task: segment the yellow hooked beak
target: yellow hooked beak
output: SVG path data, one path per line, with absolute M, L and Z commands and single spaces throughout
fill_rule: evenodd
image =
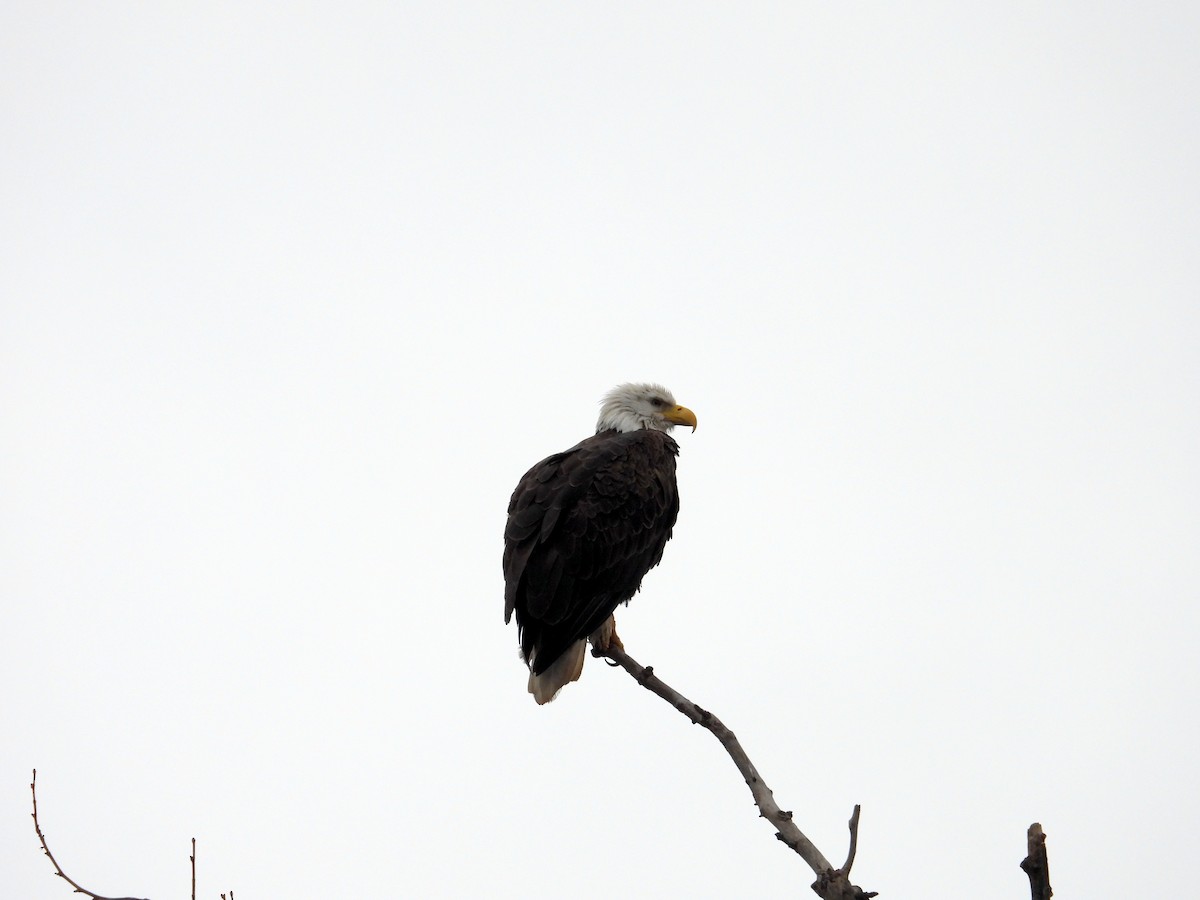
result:
M 675 425 L 687 425 L 691 426 L 693 433 L 697 427 L 697 419 L 694 413 L 689 409 L 680 405 L 678 405 L 670 409 L 666 410 L 662 414 L 665 420 Z

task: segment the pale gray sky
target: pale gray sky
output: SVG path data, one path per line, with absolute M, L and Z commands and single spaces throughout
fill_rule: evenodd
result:
M 595 663 L 548 708 L 529 700 L 513 629 L 502 626 L 501 537 L 508 494 L 529 465 L 591 433 L 600 394 L 621 380 L 660 380 L 699 415 L 700 430 L 680 437 L 681 520 L 663 563 L 619 621 L 629 651 L 736 730 L 780 801 L 831 859 L 842 859 L 852 804 L 864 804 L 856 881 L 886 896 L 1025 897 L 1024 828 L 1045 823 L 1054 885 L 1063 897 L 1149 897 L 1196 881 L 1192 836 L 1199 830 L 1200 340 L 1200 10 L 1184 3 L 658 4 L 9 4 L 0 9 L 2 232 L 0 567 L 0 894 L 37 900 L 70 897 L 38 850 L 28 815 L 30 768 L 38 767 L 42 822 L 66 871 L 100 893 L 187 897 L 189 838 L 198 838 L 200 896 L 277 897 L 741 897 L 806 893 L 811 876 L 775 839 L 719 745 L 620 673 Z

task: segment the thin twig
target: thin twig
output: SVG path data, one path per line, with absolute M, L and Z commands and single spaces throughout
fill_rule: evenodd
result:
M 776 828 L 776 837 L 800 856 L 819 878 L 812 888 L 824 900 L 862 900 L 876 896 L 876 892 L 865 892 L 849 883 L 848 874 L 856 843 L 858 807 L 852 820 L 851 855 L 844 870 L 835 870 L 826 858 L 795 824 L 792 812 L 782 810 L 774 800 L 773 793 L 763 780 L 732 731 L 710 712 L 702 708 L 663 682 L 654 672 L 652 667 L 642 667 L 614 642 L 606 649 L 593 648 L 592 655 L 607 658 L 623 668 L 642 686 L 666 701 L 695 724 L 699 724 L 711 732 L 723 746 L 746 781 L 761 815 Z
M 850 833 L 850 844 L 847 859 L 840 870 L 848 876 L 853 865 L 856 853 L 859 819 L 862 805 L 856 804 L 848 825 Z
M 73 887 L 76 893 L 85 894 L 93 900 L 137 900 L 137 898 L 112 898 L 104 897 L 84 888 L 65 874 L 49 849 L 45 836 L 40 827 L 38 817 L 36 793 L 36 769 L 34 769 L 31 784 L 31 790 L 33 805 L 33 811 L 32 815 L 36 832 L 44 852 L 52 863 L 55 869 L 55 874 L 63 879 Z
M 192 852 L 190 857 L 191 869 L 191 900 L 196 900 L 196 838 L 191 838 Z

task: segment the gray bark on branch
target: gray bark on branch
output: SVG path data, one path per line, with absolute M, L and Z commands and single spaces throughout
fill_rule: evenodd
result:
M 850 847 L 846 861 L 841 868 L 835 868 L 794 822 L 792 812 L 781 809 L 774 799 L 773 793 L 763 780 L 733 732 L 712 713 L 702 708 L 663 682 L 650 667 L 639 665 L 615 642 L 606 649 L 593 647 L 592 655 L 606 658 L 627 671 L 640 685 L 666 701 L 695 724 L 700 725 L 712 733 L 722 745 L 747 783 L 760 814 L 776 828 L 776 838 L 797 853 L 818 877 L 811 889 L 824 900 L 864 900 L 877 896 L 877 892 L 867 892 L 849 882 L 849 876 L 856 851 L 860 808 L 856 805 L 849 823 Z

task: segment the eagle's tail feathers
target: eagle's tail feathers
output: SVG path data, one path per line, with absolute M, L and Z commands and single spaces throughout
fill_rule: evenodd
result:
M 529 673 L 528 690 L 540 706 L 552 701 L 563 686 L 579 679 L 584 664 L 587 643 L 585 639 L 573 644 L 541 674 Z

